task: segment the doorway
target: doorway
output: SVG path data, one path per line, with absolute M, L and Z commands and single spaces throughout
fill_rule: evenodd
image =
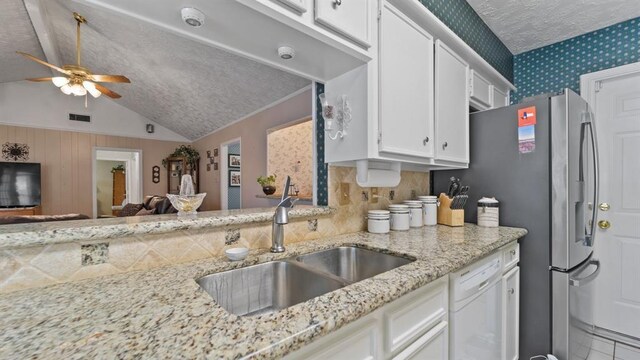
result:
M 220 175 L 220 198 L 221 204 L 220 208 L 224 210 L 238 209 L 242 209 L 242 180 L 241 171 L 242 167 L 241 154 L 241 138 L 237 138 L 221 144 Z
M 143 192 L 142 183 L 142 150 L 131 149 L 103 148 L 94 147 L 93 152 L 93 218 L 116 216 L 123 205 L 127 203 L 142 203 L 142 196 Z
M 581 93 L 593 107 L 598 138 L 600 173 L 600 192 L 598 208 L 598 231 L 596 235 L 594 255 L 601 261 L 602 271 L 596 281 L 594 323 L 603 331 L 623 335 L 635 345 L 640 344 L 640 263 L 640 192 L 640 162 L 637 156 L 640 151 L 640 63 L 636 63 L 581 76 Z

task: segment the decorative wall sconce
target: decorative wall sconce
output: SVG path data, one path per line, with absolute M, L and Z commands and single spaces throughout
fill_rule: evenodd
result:
M 335 105 L 331 105 L 326 98 L 325 94 L 320 94 L 319 97 L 322 108 L 322 115 L 325 121 L 325 131 L 331 140 L 341 139 L 347 136 L 347 129 L 352 119 L 351 108 L 347 96 L 345 95 L 338 96 Z

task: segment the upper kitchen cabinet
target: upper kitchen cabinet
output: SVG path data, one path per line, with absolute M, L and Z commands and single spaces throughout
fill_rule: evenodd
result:
M 366 48 L 370 47 L 370 21 L 371 7 L 376 4 L 374 1 L 350 0 L 315 0 L 315 21 Z
M 340 104 L 346 104 L 347 122 L 334 122 L 325 139 L 325 160 L 338 165 L 357 166 L 359 185 L 365 186 L 368 175 L 379 175 L 391 184 L 399 178 L 391 173 L 403 170 L 430 170 L 469 167 L 469 106 L 482 110 L 506 105 L 509 90 L 515 90 L 512 84 L 417 0 L 384 0 L 370 3 L 376 16 L 371 29 L 371 61 L 325 83 L 325 96 L 332 109 L 342 109 Z M 366 171 L 361 178 L 361 171 Z
M 379 54 L 379 131 L 380 153 L 415 156 L 421 158 L 430 158 L 434 156 L 433 89 L 433 74 L 434 50 L 433 37 L 427 32 L 405 16 L 390 4 L 385 2 L 381 12 Z
M 469 66 L 467 62 L 441 41 L 437 40 L 435 44 L 435 110 L 436 158 L 440 160 L 468 164 L 469 159 Z

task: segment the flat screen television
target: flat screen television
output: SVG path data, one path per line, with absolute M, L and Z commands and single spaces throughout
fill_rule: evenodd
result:
M 27 207 L 36 206 L 41 204 L 41 165 L 36 163 L 0 162 L 0 207 L 6 208 L 9 207 Z

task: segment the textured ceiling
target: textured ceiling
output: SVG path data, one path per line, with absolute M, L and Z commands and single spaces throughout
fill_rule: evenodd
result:
M 29 77 L 39 77 L 50 76 L 51 74 L 47 69 L 34 63 L 30 62 L 15 52 L 22 51 L 31 54 L 40 58 L 44 57 L 43 52 L 22 0 L 2 0 L 0 3 L 0 82 L 8 82 L 20 80 Z
M 105 11 L 62 0 L 44 1 L 62 63 L 75 63 L 75 23 L 71 15 L 71 11 L 77 11 L 87 18 L 88 24 L 82 28 L 82 64 L 98 74 L 121 74 L 131 78 L 132 84 L 107 84 L 109 88 L 121 94 L 122 98 L 115 101 L 164 126 L 190 139 L 194 140 L 280 99 L 310 84 L 308 80 L 182 37 L 162 30 L 154 25 Z
M 640 16 L 640 5 L 638 0 L 530 0 L 466 0 L 492 30 L 515 55 L 520 53 L 564 40 L 620 22 Z

